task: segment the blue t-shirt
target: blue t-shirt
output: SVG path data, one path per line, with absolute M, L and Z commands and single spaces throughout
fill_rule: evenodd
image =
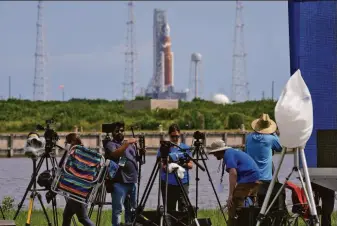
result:
M 247 135 L 246 141 L 245 148 L 246 153 L 250 155 L 254 159 L 258 166 L 260 170 L 261 178 L 260 180 L 272 180 L 272 150 L 277 152 L 281 152 L 282 148 L 279 142 L 279 138 L 275 135 L 267 134 L 261 134 L 254 132 Z
M 168 184 L 173 185 L 179 185 L 175 177 L 174 173 L 169 173 L 168 176 Z M 182 181 L 182 184 L 188 184 L 189 182 L 189 175 L 188 170 L 187 168 L 183 168 L 185 169 L 184 178 L 180 181 Z M 174 153 L 178 152 L 183 153 L 179 148 L 175 147 L 171 147 L 170 152 L 170 153 Z M 161 179 L 162 181 L 166 181 L 166 173 L 162 168 L 161 170 Z M 189 146 L 183 143 L 180 143 L 179 146 L 184 149 L 186 149 L 190 148 Z M 191 156 L 192 156 L 192 154 L 190 150 L 187 150 L 186 153 Z M 157 157 L 160 157 L 160 150 L 158 150 L 157 155 Z
M 136 158 L 136 150 L 135 145 L 132 144 L 128 146 L 128 148 L 124 151 L 124 155 L 120 158 L 126 158 L 126 161 L 124 166 L 122 167 L 120 166 L 114 179 L 115 182 L 122 183 L 137 183 L 138 177 L 138 168 Z M 105 149 L 106 152 L 112 152 L 119 148 L 122 144 L 110 141 L 106 144 Z M 114 161 L 118 164 L 119 160 L 119 158 L 115 159 L 111 159 Z
M 258 181 L 260 177 L 260 174 L 259 169 L 257 165 L 253 159 L 246 153 L 240 150 L 239 150 L 231 148 L 225 151 L 224 156 L 224 163 L 226 167 L 226 170 L 228 173 L 231 168 L 235 168 L 237 171 L 237 182 L 238 184 L 247 183 L 252 183 Z

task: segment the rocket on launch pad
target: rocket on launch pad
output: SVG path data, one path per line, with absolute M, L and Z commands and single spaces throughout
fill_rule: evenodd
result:
M 163 78 L 164 86 L 165 90 L 167 90 L 171 87 L 173 87 L 173 61 L 173 52 L 171 51 L 171 47 L 170 28 L 167 22 L 163 26 L 163 34 L 162 57 L 162 62 L 164 63 Z

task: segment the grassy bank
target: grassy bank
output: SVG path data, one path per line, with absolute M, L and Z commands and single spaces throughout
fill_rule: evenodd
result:
M 124 109 L 124 101 L 74 99 L 62 102 L 60 101 L 35 101 L 11 99 L 7 100 L 0 100 L 0 133 L 17 132 L 28 132 L 33 130 L 38 123 L 44 125 L 46 119 L 54 118 L 56 124 L 52 126 L 59 132 L 64 131 L 73 131 L 75 126 L 84 132 L 90 132 L 101 131 L 101 124 L 121 120 L 125 121 L 127 131 L 130 125 L 136 126 L 140 130 L 157 131 L 160 124 L 165 132 L 171 123 L 178 123 L 182 130 L 237 130 L 243 123 L 246 129 L 251 129 L 250 124 L 252 120 L 260 116 L 261 113 L 268 113 L 272 119 L 274 116 L 274 109 L 276 102 L 271 100 L 253 101 L 224 105 L 216 104 L 210 101 L 197 99 L 190 102 L 179 101 L 179 109 L 132 110 Z
M 225 226 L 226 224 L 220 212 L 221 211 L 213 210 L 200 210 L 198 213 L 198 218 L 210 218 L 213 226 Z M 34 211 L 32 216 L 31 223 L 32 226 L 47 226 L 46 220 L 44 215 L 42 211 Z M 111 225 L 111 210 L 106 210 L 102 212 L 101 225 L 103 226 L 107 226 Z M 16 221 L 17 226 L 24 226 L 26 222 L 27 216 L 27 211 L 21 211 Z M 13 219 L 14 214 L 14 210 L 6 213 L 6 219 Z M 59 225 L 62 225 L 62 216 L 63 210 L 58 210 L 58 213 Z M 335 212 L 332 217 L 332 225 L 337 225 L 337 215 Z M 90 218 L 95 222 L 97 216 L 96 212 L 94 212 L 92 217 Z M 51 218 L 52 216 L 52 211 L 48 209 L 48 214 L 51 220 L 51 222 L 53 222 Z M 305 225 L 302 221 L 301 223 L 300 221 L 299 226 Z M 77 224 L 80 225 L 82 224 Z

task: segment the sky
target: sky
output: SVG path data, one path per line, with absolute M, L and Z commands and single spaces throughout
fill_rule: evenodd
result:
M 50 82 L 48 100 L 62 100 L 62 90 L 58 87 L 63 84 L 65 100 L 72 98 L 106 99 L 113 100 L 122 98 L 125 63 L 124 55 L 126 39 L 127 1 L 78 1 L 74 2 L 64 1 L 48 1 L 44 3 L 43 19 L 45 38 L 45 50 L 48 55 L 46 69 Z M 153 12 L 155 8 L 167 10 L 167 16 L 171 31 L 172 50 L 174 54 L 174 80 L 175 90 L 184 90 L 190 87 L 190 61 L 192 52 L 199 52 L 202 56 L 201 74 L 202 98 L 210 99 L 216 92 L 231 96 L 232 58 L 234 42 L 235 8 L 235 1 L 147 1 L 141 2 L 137 1 L 134 8 L 135 16 L 135 36 L 138 55 L 136 66 L 136 81 L 138 89 L 147 87 L 153 75 Z M 271 83 L 275 81 L 275 98 L 277 98 L 290 75 L 288 17 L 287 1 L 243 1 L 244 44 L 247 55 L 246 60 L 246 70 L 251 100 L 261 99 L 263 91 L 266 98 L 271 97 Z M 11 79 L 11 96 L 16 98 L 33 99 L 34 57 L 36 41 L 37 2 L 0 1 L 0 99 L 9 97 L 9 75 Z

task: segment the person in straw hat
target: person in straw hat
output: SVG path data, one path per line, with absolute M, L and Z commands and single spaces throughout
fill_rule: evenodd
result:
M 260 176 L 259 169 L 257 165 L 253 159 L 249 155 L 242 151 L 231 147 L 227 146 L 223 140 L 219 140 L 212 143 L 208 154 L 212 154 L 219 160 L 223 159 L 223 167 L 221 181 L 221 183 L 225 168 L 229 175 L 229 193 L 227 201 L 228 212 L 229 216 L 229 220 L 228 225 L 231 226 L 236 225 L 235 223 L 236 209 L 239 207 L 243 207 L 245 202 L 245 197 L 252 197 L 256 198 L 260 182 L 259 183 Z
M 260 170 L 260 179 L 262 183 L 258 192 L 258 205 L 262 206 L 264 200 L 270 183 L 272 179 L 273 169 L 273 165 L 272 158 L 274 151 L 281 152 L 282 148 L 279 142 L 279 138 L 276 134 L 277 130 L 277 126 L 275 122 L 271 120 L 268 114 L 263 113 L 258 119 L 253 120 L 251 126 L 254 132 L 247 135 L 246 140 L 245 146 L 245 150 L 248 155 L 252 157 L 257 164 Z M 280 203 L 284 203 L 285 195 L 284 190 L 279 197 L 278 202 Z
M 261 180 L 269 183 L 272 179 L 272 171 L 273 167 L 272 160 L 273 151 L 280 152 L 283 150 L 279 142 L 279 138 L 275 133 L 277 129 L 276 123 L 272 120 L 270 118 L 268 114 L 263 113 L 259 118 L 254 120 L 251 124 L 252 128 L 254 132 L 247 135 L 246 140 L 245 147 L 245 151 L 254 159 L 258 166 L 260 170 L 261 176 Z

